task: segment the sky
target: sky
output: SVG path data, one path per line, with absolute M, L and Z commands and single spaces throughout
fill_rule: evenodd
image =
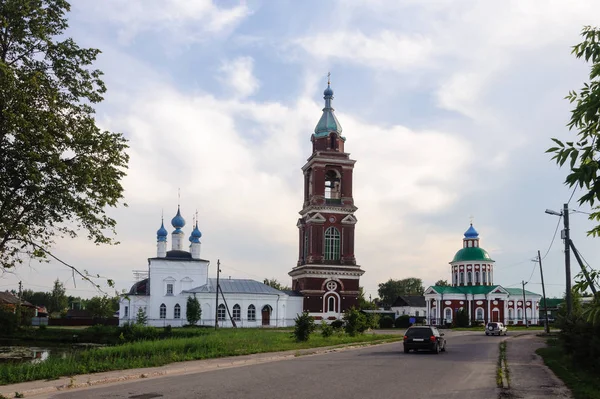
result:
M 538 1 L 414 0 L 293 1 L 289 0 L 73 0 L 67 34 L 82 46 L 102 49 L 95 66 L 103 71 L 108 90 L 104 101 L 96 107 L 99 127 L 124 134 L 129 141 L 130 165 L 124 182 L 126 206 L 107 211 L 117 222 L 118 246 L 96 246 L 82 238 L 58 241 L 53 252 L 72 266 L 115 280 L 118 292 L 133 284 L 133 270 L 147 270 L 147 259 L 156 255 L 156 234 L 163 213 L 167 225 L 177 211 L 179 189 L 182 214 L 188 220 L 184 232 L 189 234 L 196 209 L 202 237 L 202 257 L 211 261 L 209 273 L 214 276 L 218 259 L 224 276 L 256 279 L 273 278 L 291 286 L 290 269 L 296 265 L 298 250 L 297 218 L 303 202 L 302 167 L 311 152 L 310 136 L 321 115 L 328 71 L 335 94 L 333 104 L 346 138 L 345 150 L 357 161 L 354 172 L 354 197 L 357 207 L 356 258 L 365 272 L 360 281 L 368 296 L 376 297 L 379 282 L 418 276 L 427 287 L 440 279 L 450 280 L 450 263 L 471 221 L 480 234 L 480 244 L 496 262 L 494 283 L 517 288 L 526 280 L 527 289 L 541 294 L 539 269 L 533 260 L 541 250 L 547 296 L 563 296 L 565 284 L 564 245 L 560 238 L 561 218 L 544 213 L 545 209 L 560 210 L 573 193 L 563 182 L 568 170 L 559 168 L 544 151 L 553 145 L 550 138 L 571 139 L 576 135 L 566 128 L 572 106 L 563 97 L 586 82 L 589 66 L 569 53 L 584 25 L 595 25 L 600 8 L 598 1 Z M 72 276 L 70 270 L 57 262 L 40 264 L 32 262 L 0 277 L 0 289 L 14 289 L 21 280 L 25 289 L 50 290 L 55 279 L 62 281 L 71 295 L 89 297 L 97 294 L 93 287 Z M 594 226 L 577 202 L 582 192 L 575 192 L 570 204 L 571 236 L 586 261 L 596 269 L 600 258 L 598 240 L 585 235 Z M 580 270 L 572 258 L 573 276 Z

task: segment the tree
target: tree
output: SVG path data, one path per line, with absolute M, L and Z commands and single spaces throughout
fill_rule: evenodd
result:
M 12 268 L 29 258 L 44 260 L 54 257 L 89 281 L 90 277 L 85 273 L 55 257 L 50 251 L 56 237 L 77 237 L 79 230 L 85 230 L 89 239 L 98 244 L 113 244 L 116 222 L 104 212 L 107 207 L 116 207 L 123 198 L 121 180 L 125 174 L 128 161 L 126 141 L 122 134 L 99 130 L 95 122 L 93 105 L 102 101 L 106 88 L 101 79 L 101 71 L 90 68 L 100 51 L 96 49 L 79 47 L 74 40 L 65 36 L 68 23 L 65 14 L 71 10 L 67 0 L 2 0 L 0 4 L 0 176 L 0 268 Z
M 438 280 L 435 284 L 435 286 L 448 286 L 450 285 L 447 280 Z
M 202 312 L 200 304 L 194 293 L 194 296 L 189 296 L 187 300 L 186 311 L 186 316 L 187 320 L 190 325 L 195 325 L 201 318 L 201 314 Z
M 63 284 L 57 278 L 54 283 L 54 286 L 50 294 L 50 302 L 47 308 L 48 312 L 51 313 L 59 312 L 61 313 L 65 311 L 68 305 L 68 300 L 66 295 L 66 291 Z
M 22 293 L 22 299 L 34 305 L 39 306 L 44 306 L 48 307 L 50 303 L 51 298 L 51 294 L 47 292 L 35 292 L 29 289 L 25 289 Z
M 364 289 L 363 287 L 359 287 L 358 305 L 360 310 L 375 309 L 377 309 L 377 305 L 373 302 L 366 300 L 364 293 Z
M 423 295 L 424 289 L 421 278 L 407 278 L 400 280 L 395 280 L 391 279 L 384 283 L 380 283 L 378 286 L 378 293 L 383 303 L 390 305 L 396 300 L 398 296 L 405 295 Z
M 274 278 L 271 279 L 265 278 L 263 282 L 264 284 L 269 286 L 278 290 L 290 290 L 290 287 L 286 286 L 285 286 L 276 279 Z
M 136 324 L 144 326 L 145 324 L 146 326 L 147 320 L 148 318 L 144 308 L 140 307 L 136 315 Z
M 577 131 L 576 140 L 564 142 L 552 137 L 552 139 L 556 145 L 545 152 L 554 154 L 553 158 L 561 168 L 568 159 L 570 171 L 564 182 L 570 187 L 576 186 L 585 191 L 578 201 L 580 205 L 587 204 L 594 209 L 588 218 L 597 222 L 600 221 L 600 207 L 596 204 L 600 197 L 600 103 L 600 29 L 585 26 L 582 31 L 583 41 L 573 47 L 572 53 L 577 58 L 584 58 L 586 62 L 591 62 L 589 81 L 585 83 L 580 91 L 571 90 L 566 98 L 576 106 L 572 109 L 568 129 Z M 600 235 L 600 223 L 587 233 L 594 236 Z
M 118 297 L 110 297 L 106 296 L 97 296 L 93 297 L 87 302 L 86 306 L 86 310 L 91 313 L 93 317 L 98 318 L 110 318 L 117 311 L 119 307 L 118 302 Z

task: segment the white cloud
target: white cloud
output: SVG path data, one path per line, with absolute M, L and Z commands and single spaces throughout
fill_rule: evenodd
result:
M 221 81 L 233 91 L 236 97 L 247 97 L 255 93 L 259 88 L 260 84 L 256 77 L 253 74 L 254 60 L 250 57 L 240 57 L 228 62 L 224 62 L 220 70 L 223 74 Z

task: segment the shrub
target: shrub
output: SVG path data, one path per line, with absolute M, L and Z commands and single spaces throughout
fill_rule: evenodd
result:
M 410 325 L 410 316 L 408 315 L 402 315 L 395 319 L 394 324 L 396 328 L 408 328 Z
M 127 323 L 118 329 L 118 333 L 122 334 L 125 341 L 127 342 L 143 340 L 156 340 L 159 336 L 159 332 L 156 328 L 142 325 L 137 323 L 133 324 L 131 323 Z
M 298 342 L 308 341 L 311 333 L 316 329 L 314 318 L 307 313 L 309 312 L 305 312 L 295 318 L 295 326 L 294 330 L 293 335 Z
M 366 317 L 367 328 L 374 329 L 379 328 L 380 320 L 380 315 L 375 313 L 368 313 L 367 312 Z
M 171 337 L 172 335 L 172 327 L 170 324 L 165 327 L 163 332 L 165 337 Z
M 469 317 L 468 312 L 466 308 L 460 308 L 456 313 L 455 317 L 453 321 L 454 327 L 464 328 L 469 326 Z
M 334 331 L 333 327 L 323 320 L 322 319 L 321 326 L 321 333 L 324 338 L 327 338 L 333 335 Z
M 18 324 L 17 316 L 10 308 L 0 307 L 0 334 L 11 335 L 16 331 L 18 327 L 17 322 Z
M 392 317 L 388 316 L 385 316 L 381 318 L 379 324 L 380 328 L 386 329 L 394 327 L 394 320 Z
M 188 297 L 186 307 L 186 319 L 190 325 L 195 325 L 201 318 L 201 314 L 202 312 L 200 304 L 198 300 L 195 295 Z
M 344 326 L 344 322 L 342 319 L 338 319 L 334 321 L 329 325 L 336 331 L 337 331 L 341 330 Z
M 352 307 L 346 311 L 344 315 L 345 327 L 345 331 L 348 335 L 352 336 L 356 336 L 357 334 L 361 334 L 368 328 L 366 316 L 356 308 Z
M 144 326 L 147 322 L 147 316 L 144 308 L 139 307 L 136 317 L 136 324 Z

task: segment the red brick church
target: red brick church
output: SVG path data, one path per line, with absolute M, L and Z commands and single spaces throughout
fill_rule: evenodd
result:
M 304 295 L 304 310 L 317 319 L 336 319 L 341 317 L 344 311 L 358 304 L 359 286 L 359 278 L 364 272 L 357 263 L 354 252 L 355 227 L 357 220 L 354 214 L 357 208 L 354 204 L 352 188 L 354 162 L 345 150 L 346 138 L 342 136 L 342 128 L 334 113 L 332 106 L 333 92 L 328 81 L 328 86 L 324 92 L 325 107 L 322 115 L 311 137 L 313 152 L 302 169 L 304 177 L 304 202 L 297 225 L 299 232 L 299 252 L 297 264 L 289 273 L 292 278 L 292 289 Z

